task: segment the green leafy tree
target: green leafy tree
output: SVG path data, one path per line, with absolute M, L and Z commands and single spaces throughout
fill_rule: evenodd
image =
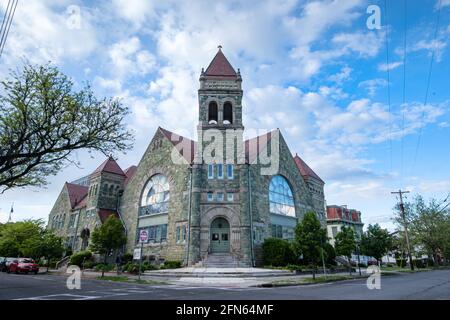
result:
M 381 262 L 381 258 L 385 255 L 392 246 L 392 237 L 386 229 L 383 229 L 377 224 L 373 225 L 369 225 L 367 231 L 362 234 L 361 239 L 361 243 L 360 245 L 362 253 L 368 256 L 374 257 L 379 262 Z
M 108 255 L 122 247 L 126 242 L 126 238 L 123 226 L 120 220 L 115 217 L 111 214 L 101 226 L 96 228 L 93 232 L 91 238 L 91 245 L 90 247 L 92 251 L 104 255 L 104 263 L 106 264 Z M 102 269 L 102 278 L 104 275 L 104 269 Z
M 433 257 L 434 264 L 438 264 L 439 256 L 444 255 L 448 252 L 448 248 L 450 240 L 450 216 L 448 210 L 445 210 L 446 206 L 444 201 L 439 201 L 433 198 L 426 203 L 422 196 L 417 195 L 412 202 L 405 204 L 406 217 L 412 246 L 417 250 L 423 248 L 423 252 L 417 252 L 417 255 L 425 253 Z M 404 229 L 403 221 L 398 210 L 397 216 L 395 220 L 400 230 Z M 450 258 L 447 253 L 447 258 Z
M 296 225 L 295 232 L 295 240 L 294 247 L 296 250 L 298 255 L 303 255 L 303 260 L 313 265 L 314 267 L 313 278 L 315 278 L 315 270 L 321 261 L 322 258 L 324 246 L 327 240 L 326 231 L 321 225 L 319 220 L 314 212 L 307 212 L 301 222 Z
M 327 242 L 324 245 L 325 261 L 327 265 L 334 265 L 336 264 L 335 260 L 336 256 L 336 252 L 334 246 Z
M 98 151 L 108 155 L 116 151 L 123 151 L 131 148 L 132 133 L 127 131 L 123 120 L 129 112 L 118 99 L 109 98 L 97 99 L 88 84 L 80 90 L 76 91 L 72 80 L 52 65 L 34 66 L 26 63 L 22 71 L 11 72 L 9 79 L 1 81 L 0 98 L 0 192 L 11 188 L 29 186 L 40 186 L 46 184 L 48 176 L 58 173 L 63 166 L 72 161 L 70 157 L 74 151 L 79 150 Z
M 3 256 L 16 257 L 20 256 L 29 257 L 37 260 L 42 257 L 46 257 L 48 261 L 52 258 L 61 257 L 64 250 L 61 238 L 57 236 L 51 231 L 44 228 L 44 224 L 42 220 L 30 220 L 26 221 L 9 223 L 4 226 L 0 232 L 0 255 Z
M 347 257 L 349 265 L 350 275 L 352 271 L 351 261 L 351 257 L 352 253 L 355 249 L 356 245 L 354 228 L 343 226 L 337 234 L 335 238 L 335 244 L 336 254 Z

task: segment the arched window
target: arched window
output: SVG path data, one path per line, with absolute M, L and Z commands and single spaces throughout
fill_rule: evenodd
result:
M 218 106 L 216 102 L 213 101 L 209 103 L 208 112 L 208 124 L 217 124 L 218 122 Z
M 272 178 L 269 188 L 269 193 L 270 213 L 280 214 L 295 217 L 295 210 L 293 194 L 288 182 L 282 175 L 277 175 Z
M 232 124 L 233 122 L 233 115 L 232 104 L 229 102 L 225 102 L 223 112 L 223 123 L 226 124 Z
M 141 207 L 139 213 L 141 215 L 146 215 L 153 214 L 164 213 L 168 212 L 169 199 L 170 195 L 169 190 L 169 184 L 167 179 L 164 175 L 160 174 L 156 174 L 148 181 L 144 189 L 141 201 Z
M 113 196 L 114 194 L 114 185 L 110 185 L 109 190 L 109 196 Z

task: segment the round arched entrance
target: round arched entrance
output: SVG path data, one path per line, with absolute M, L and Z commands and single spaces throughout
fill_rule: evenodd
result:
M 222 217 L 218 217 L 212 221 L 210 229 L 210 253 L 230 252 L 230 226 L 227 220 Z

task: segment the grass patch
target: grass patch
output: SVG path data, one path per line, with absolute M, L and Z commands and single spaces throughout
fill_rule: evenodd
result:
M 330 275 L 328 276 L 318 276 L 317 275 L 315 279 L 308 277 L 303 277 L 299 279 L 288 279 L 273 281 L 270 285 L 277 286 L 284 286 L 299 285 L 310 284 L 323 283 L 339 281 L 347 280 L 351 279 L 355 279 L 357 277 L 352 276 L 340 275 Z
M 102 276 L 98 277 L 95 279 L 107 281 L 120 282 L 132 283 L 143 284 L 158 285 L 167 284 L 164 282 L 157 281 L 151 280 L 145 280 L 141 279 L 141 280 L 136 279 L 132 279 L 124 276 L 107 276 L 101 277 Z
M 382 274 L 384 272 L 394 272 L 411 273 L 425 271 L 430 271 L 434 269 L 432 268 L 415 268 L 415 270 L 413 271 L 408 267 L 404 268 L 396 267 L 382 267 L 381 270 Z

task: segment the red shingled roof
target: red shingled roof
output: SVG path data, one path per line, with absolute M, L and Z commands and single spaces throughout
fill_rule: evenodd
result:
M 224 55 L 219 46 L 219 50 L 213 59 L 208 67 L 205 72 L 205 76 L 220 77 L 237 77 L 237 75 L 234 69 L 230 63 Z
M 305 162 L 296 154 L 294 157 L 295 162 L 302 176 L 305 176 L 312 177 L 322 182 L 324 182 Z
M 115 160 L 111 157 L 110 157 L 104 161 L 94 172 L 95 173 L 106 172 L 121 175 L 126 176 L 125 174 Z
M 70 183 L 66 182 L 66 186 L 68 193 L 71 206 L 72 210 L 78 204 L 87 196 L 88 191 L 88 187 L 80 185 Z
M 99 209 L 98 214 L 100 219 L 103 224 L 109 216 L 114 215 L 118 218 L 119 218 L 118 213 L 116 211 L 104 209 Z
M 194 141 L 182 136 L 160 127 L 158 129 L 162 132 L 165 137 L 175 146 L 178 151 L 185 159 L 189 164 L 193 162 L 197 145 L 198 144 Z
M 127 185 L 132 176 L 134 175 L 137 169 L 137 166 L 134 165 L 124 170 L 124 172 L 126 176 L 126 178 L 124 182 L 124 185 Z

